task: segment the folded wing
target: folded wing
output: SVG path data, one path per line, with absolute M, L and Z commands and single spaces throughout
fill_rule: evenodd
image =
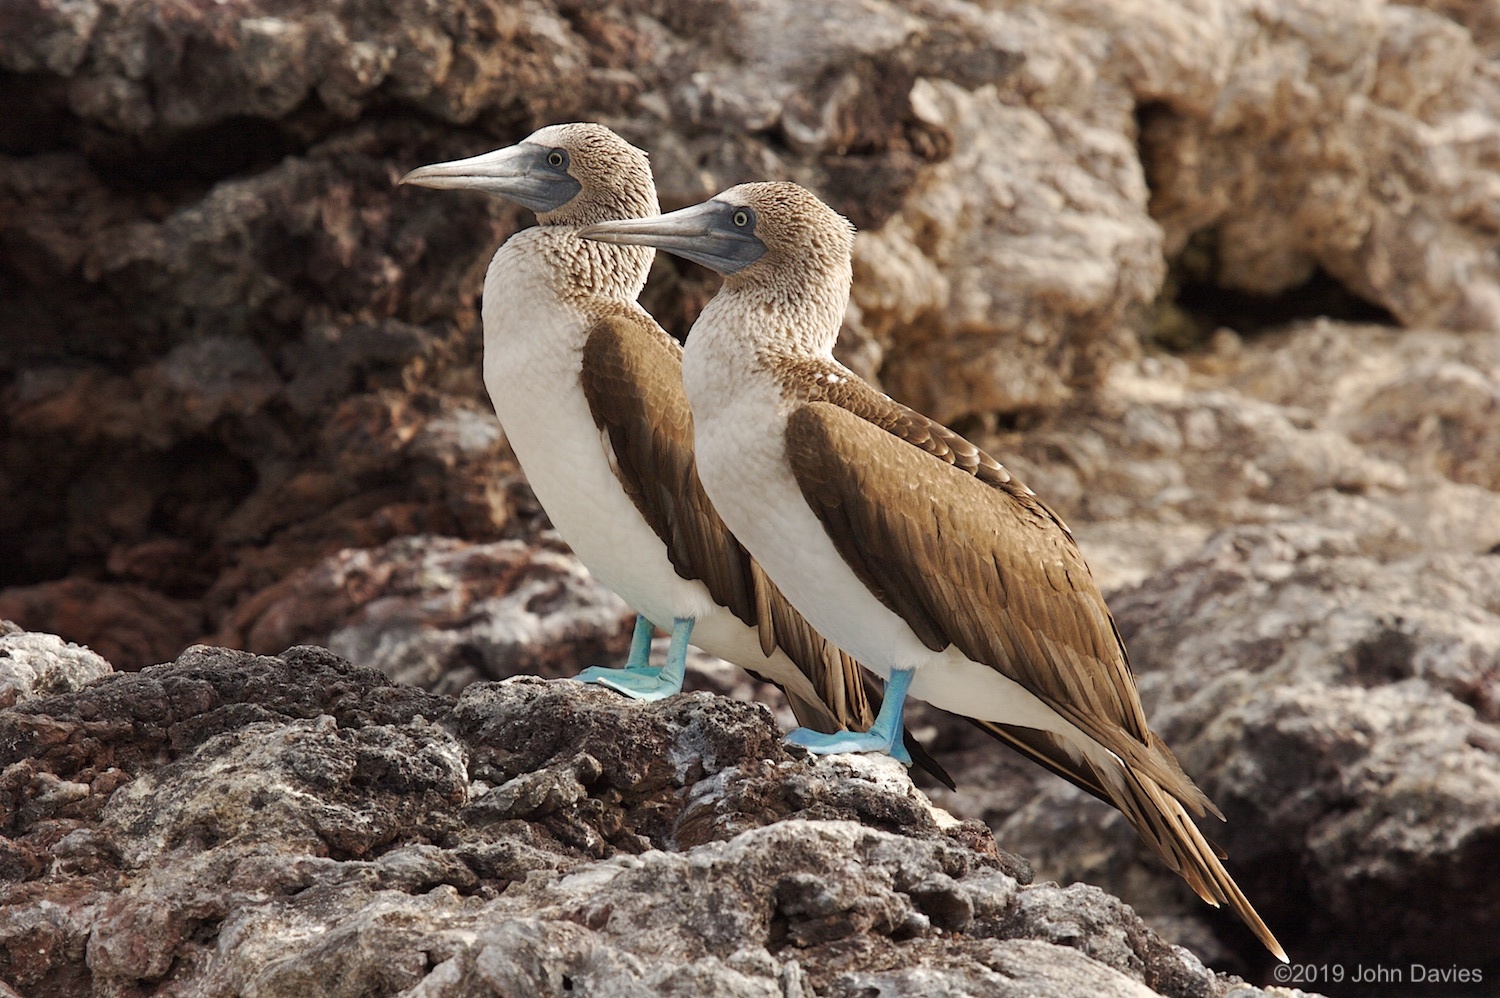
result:
M 778 648 L 808 677 L 822 701 L 814 704 L 788 693 L 791 704 L 800 724 L 822 731 L 865 730 L 873 723 L 880 697 L 870 697 L 858 662 L 825 640 L 790 604 L 724 524 L 699 482 L 694 458 L 691 412 L 681 385 L 681 347 L 647 316 L 623 308 L 619 314 L 603 318 L 591 329 L 584 350 L 582 383 L 596 423 L 609 439 L 616 476 L 646 521 L 667 546 L 671 562 L 681 577 L 703 581 L 716 601 L 759 632 L 762 651 L 768 655 Z M 906 744 L 920 765 L 950 787 L 952 780 L 908 735 Z

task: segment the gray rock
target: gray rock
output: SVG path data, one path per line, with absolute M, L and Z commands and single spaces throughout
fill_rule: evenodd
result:
M 219 640 L 268 654 L 298 643 L 318 643 L 397 680 L 451 694 L 476 681 L 530 673 L 564 678 L 591 664 L 613 665 L 624 659 L 634 616 L 617 596 L 599 584 L 552 533 L 531 544 L 515 540 L 476 544 L 446 537 L 414 536 L 400 538 L 374 549 L 346 549 L 268 588 L 230 620 Z
M 996 435 L 988 445 L 1067 515 L 1117 614 L 1152 722 L 1230 820 L 1208 831 L 1230 854 L 1228 866 L 1298 961 L 1413 960 L 1435 966 L 1487 967 L 1483 939 L 1494 930 L 1496 884 L 1481 856 L 1494 840 L 1500 749 L 1495 678 L 1500 646 L 1496 617 L 1500 499 L 1490 486 L 1500 453 L 1483 447 L 1495 415 L 1484 401 L 1500 361 L 1495 339 L 1350 327 L 1320 322 L 1247 342 L 1226 333 L 1213 353 L 1190 359 L 1156 358 L 1116 369 L 1108 401 L 1021 434 Z M 1217 966 L 1246 968 L 1238 929 L 1208 912 L 1147 855 L 1120 816 L 1073 789 L 997 752 L 980 736 L 936 715 L 924 715 L 962 792 L 930 791 L 951 812 L 988 821 L 1002 842 L 1034 861 L 1041 877 L 1099 885 L 1128 900 L 1155 928 Z
M 698 995 L 925 994 L 1019 994 L 1220 995 L 1237 986 L 1161 940 L 1123 904 L 1092 888 L 1031 885 L 1026 861 L 999 851 L 986 829 L 934 809 L 890 759 L 791 755 L 764 708 L 699 693 L 642 705 L 590 686 L 528 678 L 471 685 L 457 700 L 398 685 L 318 649 L 297 648 L 277 658 L 199 647 L 168 664 L 0 710 L 6 877 L 0 888 L 0 973 L 29 994 L 363 995 L 373 991 L 434 996 L 491 994 Z
M 1200 555 L 1117 600 L 1116 607 L 1161 731 L 1230 819 L 1221 836 L 1259 890 L 1286 903 L 1300 897 L 1319 914 L 1308 945 L 1321 954 L 1450 963 L 1477 960 L 1500 919 L 1500 876 L 1481 857 L 1500 842 L 1500 714 L 1494 694 L 1500 651 L 1500 560 L 1493 555 L 1425 554 L 1382 565 L 1359 551 L 1352 534 L 1306 527 L 1236 529 L 1219 536 Z
M 0 302 L 0 345 L 4 549 L 18 595 L 0 611 L 79 642 L 98 643 L 131 606 L 154 625 L 102 650 L 121 669 L 159 663 L 205 635 L 223 635 L 275 583 L 350 548 L 372 550 L 401 535 L 444 534 L 479 543 L 530 536 L 541 522 L 501 441 L 471 425 L 487 412 L 478 373 L 475 299 L 490 250 L 528 217 L 503 203 L 394 188 L 407 168 L 512 141 L 548 120 L 603 119 L 652 151 L 664 202 L 676 207 L 739 181 L 783 176 L 810 184 L 861 226 L 843 357 L 939 419 L 1044 418 L 1078 404 L 1111 403 L 1113 365 L 1137 355 L 1173 282 L 1277 294 L 1320 270 L 1407 324 L 1493 330 L 1500 321 L 1494 142 L 1500 114 L 1494 19 L 1472 4 L 1413 6 L 1366 0 L 1228 5 L 1134 0 L 1011 8 L 974 3 L 730 2 L 681 9 L 649 2 L 553 7 L 346 0 L 330 5 L 254 1 L 179 9 L 115 0 L 10 0 L 0 63 L 10 75 L 0 161 L 0 229 L 10 282 Z M 1494 387 L 1433 368 L 1371 405 L 1366 422 L 1440 451 L 1439 462 L 1479 465 L 1494 432 L 1461 444 L 1441 428 L 1462 426 Z M 680 334 L 714 286 L 699 274 L 662 262 L 647 301 Z M 1444 395 L 1450 411 L 1405 418 L 1412 395 Z M 1120 485 L 1170 494 L 1169 468 Z M 1337 488 L 1369 480 L 1332 451 Z M 1207 535 L 1184 529 L 1171 549 L 1185 555 Z
M 27 697 L 74 691 L 112 672 L 109 663 L 88 648 L 64 641 L 55 635 L 26 632 L 9 620 L 0 620 L 0 703 L 9 706 Z

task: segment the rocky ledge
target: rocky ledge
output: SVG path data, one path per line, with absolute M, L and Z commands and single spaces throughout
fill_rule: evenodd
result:
M 297 647 L 276 658 L 201 646 L 143 672 L 111 674 L 94 655 L 41 635 L 13 632 L 0 638 L 0 680 L 12 705 L 1 711 L 0 977 L 26 995 L 865 995 L 1251 996 L 1271 993 L 1206 969 L 1188 950 L 1166 943 L 1123 902 L 1092 886 L 1034 883 L 1028 861 L 1000 850 L 986 826 L 936 810 L 893 761 L 860 757 L 811 758 L 784 745 L 769 709 L 703 692 L 640 705 L 593 687 L 529 677 L 471 685 L 455 698 L 399 684 L 317 647 Z

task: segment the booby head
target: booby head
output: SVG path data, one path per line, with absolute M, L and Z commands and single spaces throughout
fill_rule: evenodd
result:
M 542 225 L 583 225 L 613 219 L 655 216 L 659 209 L 647 153 L 631 145 L 607 127 L 592 123 L 569 123 L 543 127 L 515 145 L 465 159 L 429 165 L 410 171 L 399 182 L 441 189 L 468 189 L 491 193 L 533 210 Z
M 736 186 L 703 203 L 652 218 L 618 220 L 585 226 L 579 236 L 603 242 L 655 247 L 697 262 L 724 275 L 724 289 L 709 307 L 717 311 L 737 310 L 743 333 L 773 348 L 829 357 L 841 325 L 852 283 L 853 225 L 808 190 L 791 182 L 763 182 Z
M 848 270 L 854 232 L 853 225 L 806 189 L 791 182 L 765 182 L 738 185 L 703 203 L 649 219 L 622 220 L 591 225 L 579 233 L 582 237 L 610 243 L 646 245 L 665 250 L 713 269 L 726 278 L 726 288 L 746 287 L 775 280 L 783 283 L 787 272 L 802 272 L 811 283 Z

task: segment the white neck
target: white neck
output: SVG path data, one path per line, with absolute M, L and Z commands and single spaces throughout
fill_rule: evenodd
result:
M 646 281 L 655 251 L 647 247 L 612 245 L 579 239 L 577 226 L 538 226 L 516 233 L 498 249 L 487 272 L 484 288 L 484 315 L 487 341 L 494 332 L 506 335 L 526 335 L 528 330 L 516 322 L 512 310 L 523 299 L 545 299 L 569 309 L 587 310 L 590 304 L 604 302 L 634 302 Z
M 684 379 L 690 399 L 701 398 L 704 403 L 735 391 L 745 378 L 760 375 L 775 357 L 830 358 L 841 327 L 851 285 L 851 267 L 847 260 L 810 270 L 779 269 L 774 280 L 727 279 L 724 288 L 707 304 L 688 336 L 684 358 Z
M 576 387 L 587 335 L 601 314 L 621 308 L 640 310 L 634 299 L 644 285 L 654 252 L 649 248 L 607 245 L 579 240 L 574 226 L 539 226 L 516 233 L 496 252 L 486 276 L 483 299 L 484 379 L 496 411 L 509 434 L 516 434 L 524 423 L 545 421 L 544 411 L 559 403 L 547 394 Z

